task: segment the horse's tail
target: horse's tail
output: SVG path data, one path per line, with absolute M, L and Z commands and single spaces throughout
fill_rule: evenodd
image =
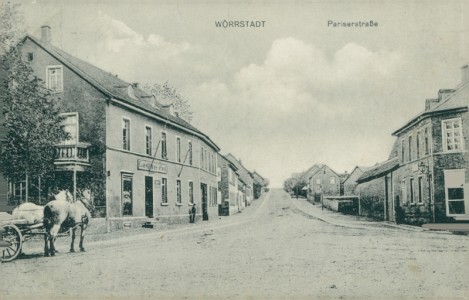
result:
M 45 205 L 44 209 L 44 213 L 43 224 L 44 228 L 48 231 L 51 229 L 54 224 L 53 223 L 53 215 L 54 215 L 49 205 Z

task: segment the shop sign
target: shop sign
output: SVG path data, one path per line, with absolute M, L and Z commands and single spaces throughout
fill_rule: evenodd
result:
M 137 167 L 138 170 L 143 170 L 151 172 L 163 173 L 166 174 L 167 172 L 167 165 L 159 162 L 158 161 L 154 161 L 138 160 Z

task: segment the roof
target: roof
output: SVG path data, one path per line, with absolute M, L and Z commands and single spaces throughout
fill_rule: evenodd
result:
M 252 178 L 249 171 L 231 154 L 229 154 L 225 155 L 225 157 L 228 161 L 235 165 L 238 169 L 237 174 L 238 172 L 239 178 L 240 180 L 245 183 L 252 183 L 253 179 Z
M 235 165 L 228 160 L 225 156 L 219 153 L 220 158 L 226 162 L 226 164 L 236 172 L 238 169 Z
M 261 185 L 266 185 L 265 179 L 255 171 L 251 173 L 254 181 Z
M 309 176 L 308 175 L 308 179 L 310 179 L 315 175 L 321 170 L 325 168 L 327 168 L 339 177 L 341 176 L 328 166 L 324 164 L 319 166 L 321 167 L 320 168 L 316 170 Z
M 399 166 L 399 161 L 398 157 L 394 157 L 396 158 L 393 158 L 378 164 L 370 168 L 363 173 L 357 180 L 358 183 L 363 183 L 383 176 L 387 174 L 392 171 L 396 170 Z
M 301 175 L 301 179 L 307 180 L 313 175 L 320 169 L 324 166 L 321 164 L 315 164 L 312 166 L 306 171 Z
M 447 96 L 441 99 L 442 101 L 441 103 L 430 109 L 422 112 L 412 118 L 396 131 L 391 134 L 393 135 L 398 135 L 404 130 L 418 122 L 435 114 L 451 111 L 457 111 L 463 109 L 467 110 L 468 108 L 467 98 L 468 98 L 469 83 L 465 83 L 461 84 Z M 442 91 L 449 91 L 447 90 L 439 90 Z
M 215 149 L 219 152 L 220 148 L 206 135 L 183 119 L 172 115 L 155 99 L 151 105 L 149 100 L 154 96 L 140 89 L 136 86 L 126 82 L 114 75 L 71 55 L 64 51 L 50 44 L 42 43 L 35 38 L 28 35 L 17 45 L 23 44 L 28 39 L 34 43 L 70 69 L 112 100 L 118 100 L 127 104 L 135 108 L 141 109 L 169 124 L 174 125 L 199 136 L 203 139 Z M 131 86 L 136 97 L 131 97 L 128 92 L 129 85 Z

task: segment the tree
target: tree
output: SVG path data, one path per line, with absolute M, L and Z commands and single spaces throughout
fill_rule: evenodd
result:
M 54 171 L 55 145 L 67 137 L 61 126 L 62 117 L 60 117 L 56 99 L 49 90 L 44 87 L 42 80 L 36 77 L 28 63 L 22 61 L 22 52 L 18 49 L 14 49 L 4 59 L 4 67 L 7 73 L 7 87 L 4 102 L 3 113 L 5 118 L 6 138 L 1 159 L 2 174 L 11 182 L 18 182 L 26 179 L 26 200 L 28 193 L 28 178 L 51 178 Z
M 181 94 L 173 87 L 167 82 L 163 84 L 156 83 L 152 85 L 145 85 L 144 88 L 146 91 L 154 95 L 158 101 L 164 105 L 172 104 L 179 115 L 179 117 L 183 119 L 188 122 L 192 121 L 193 114 L 188 100 L 183 98 Z
M 10 51 L 15 44 L 25 35 L 24 23 L 24 19 L 19 9 L 19 4 L 11 4 L 8 0 L 7 2 L 1 1 L 0 10 L 0 56 L 2 56 Z

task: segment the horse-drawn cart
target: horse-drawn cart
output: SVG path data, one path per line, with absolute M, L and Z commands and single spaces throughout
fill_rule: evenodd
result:
M 68 235 L 67 232 L 71 235 L 71 244 L 70 251 L 74 252 L 75 229 L 80 226 L 80 251 L 85 251 L 83 244 L 84 235 L 89 221 L 91 218 L 91 212 L 94 208 L 89 190 L 82 191 L 82 197 L 75 200 L 67 190 L 62 190 L 55 196 L 55 200 L 51 201 L 44 206 L 37 205 L 33 203 L 23 203 L 13 210 L 12 215 L 13 220 L 8 220 L 0 223 L 0 262 L 8 262 L 14 260 L 22 251 L 22 247 L 24 242 L 34 236 L 42 236 L 44 240 L 44 251 L 45 256 L 54 256 L 56 252 L 54 244 L 56 237 Z
M 15 259 L 22 251 L 23 243 L 29 239 L 34 236 L 45 236 L 46 232 L 43 226 L 43 222 L 32 224 L 30 224 L 26 221 L 28 220 L 21 219 L 17 220 L 11 220 L 0 223 L 0 258 L 1 262 L 9 262 Z

